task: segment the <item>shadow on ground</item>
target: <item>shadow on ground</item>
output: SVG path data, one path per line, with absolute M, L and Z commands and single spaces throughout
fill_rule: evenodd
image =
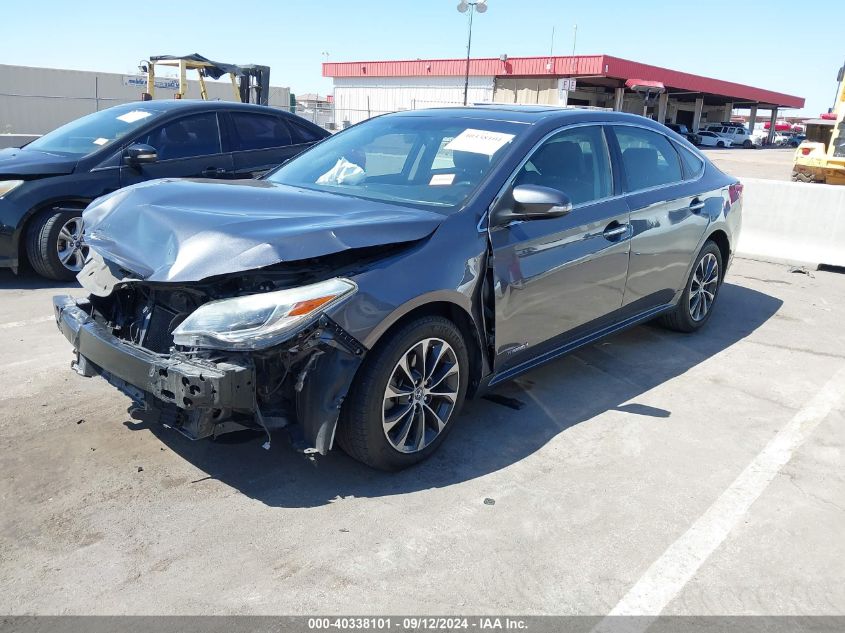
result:
M 30 290 L 52 288 L 61 289 L 74 288 L 78 288 L 79 284 L 76 280 L 64 281 L 59 281 L 47 279 L 38 275 L 27 266 L 22 266 L 18 274 L 13 273 L 9 268 L 0 268 L 0 289 L 19 289 Z
M 261 449 L 265 437 L 250 433 L 239 437 L 225 436 L 216 441 L 193 442 L 159 425 L 126 423 L 131 429 L 149 429 L 172 450 L 218 480 L 272 507 L 315 507 L 343 497 L 376 497 L 446 486 L 486 475 L 522 460 L 568 428 L 613 409 L 653 418 L 656 424 L 672 424 L 670 411 L 630 402 L 638 396 L 679 375 L 748 336 L 776 313 L 783 302 L 763 293 L 727 283 L 722 288 L 718 305 L 709 323 L 697 334 L 687 335 L 670 332 L 653 325 L 638 327 L 551 363 L 497 389 L 496 394 L 526 403 L 520 410 L 483 400 L 470 401 L 444 445 L 426 462 L 397 474 L 374 471 L 356 462 L 337 449 L 326 456 L 308 458 L 293 451 L 286 439 L 275 439 L 269 452 Z

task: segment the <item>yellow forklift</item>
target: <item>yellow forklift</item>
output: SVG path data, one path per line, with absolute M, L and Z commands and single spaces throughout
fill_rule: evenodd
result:
M 141 62 L 139 69 L 148 75 L 146 92 L 142 94 L 142 100 L 152 100 L 155 95 L 156 66 L 177 68 L 179 85 L 175 98 L 179 99 L 184 98 L 187 92 L 187 71 L 196 71 L 200 85 L 201 99 L 208 99 L 205 78 L 218 79 L 225 75 L 229 75 L 236 101 L 268 105 L 270 68 L 266 66 L 256 65 L 238 65 L 215 62 L 196 54 L 185 56 L 172 56 L 168 55 L 154 56 Z
M 807 138 L 798 147 L 794 155 L 792 177 L 792 181 L 845 185 L 845 65 L 839 71 L 837 79 L 839 83 L 837 94 L 831 113 L 815 120 L 807 121 Z

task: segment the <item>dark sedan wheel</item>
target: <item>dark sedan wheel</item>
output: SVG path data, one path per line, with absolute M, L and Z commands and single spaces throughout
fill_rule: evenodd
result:
M 465 396 L 468 377 L 468 353 L 460 332 L 453 323 L 443 317 L 425 317 L 405 325 L 372 351 L 361 368 L 343 410 L 338 430 L 338 443 L 352 457 L 370 466 L 385 470 L 399 470 L 426 458 L 437 448 L 451 428 Z
M 43 277 L 58 280 L 73 280 L 81 270 L 89 249 L 82 241 L 83 223 L 80 209 L 52 209 L 33 219 L 28 229 L 27 240 L 27 255 L 34 270 Z
M 692 332 L 704 325 L 710 316 L 721 285 L 723 271 L 721 253 L 718 247 L 714 242 L 708 241 L 701 250 L 696 260 L 682 296 L 674 310 L 661 318 L 661 324 L 671 329 L 684 332 Z

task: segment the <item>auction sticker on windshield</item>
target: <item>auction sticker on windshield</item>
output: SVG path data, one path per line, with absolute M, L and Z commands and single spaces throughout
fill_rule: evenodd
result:
M 460 151 L 483 154 L 491 156 L 503 146 L 513 139 L 515 135 L 505 133 L 474 129 L 466 129 L 457 136 L 444 147 L 453 151 Z
M 436 174 L 432 175 L 429 185 L 432 186 L 447 185 L 451 185 L 454 180 L 455 174 L 451 173 L 449 174 Z
M 117 119 L 127 123 L 132 123 L 151 116 L 151 113 L 144 111 L 138 110 L 134 110 L 117 117 Z

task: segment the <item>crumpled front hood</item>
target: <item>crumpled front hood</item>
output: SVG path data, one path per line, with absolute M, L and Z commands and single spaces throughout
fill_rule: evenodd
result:
M 71 158 L 34 150 L 12 148 L 0 149 L 0 175 L 20 175 L 27 176 L 71 174 L 77 163 L 77 158 Z
M 129 187 L 95 200 L 84 212 L 85 242 L 105 259 L 115 263 L 142 279 L 159 282 L 195 281 L 222 274 L 251 270 L 282 262 L 302 260 L 352 249 L 414 241 L 429 236 L 445 218 L 437 213 L 260 181 L 169 180 L 162 179 Z

